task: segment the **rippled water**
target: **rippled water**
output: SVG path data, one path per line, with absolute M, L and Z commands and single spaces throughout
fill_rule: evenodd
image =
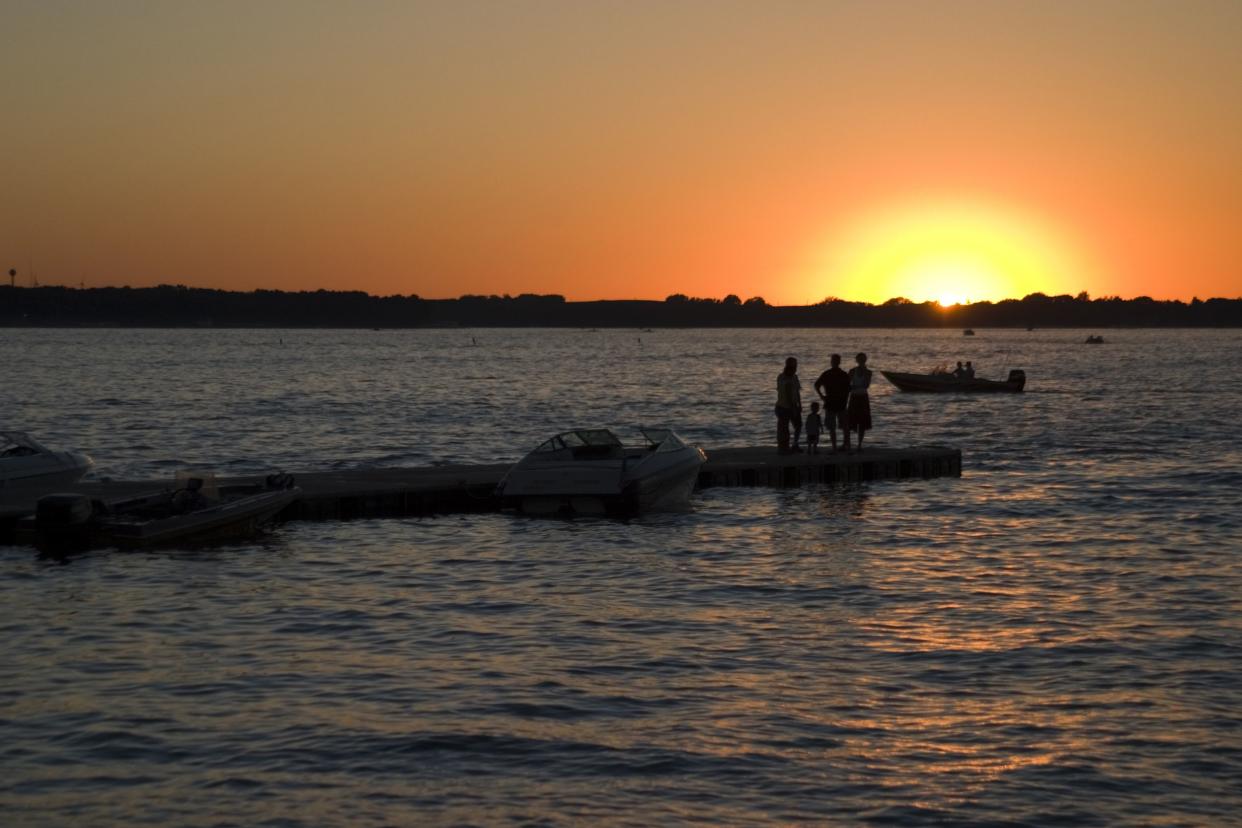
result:
M 876 444 L 949 443 L 964 448 L 963 478 L 785 490 L 713 489 L 697 494 L 693 512 L 620 521 L 534 521 L 498 515 L 287 525 L 257 543 L 198 551 L 101 552 L 55 564 L 19 547 L 0 547 L 0 811 L 5 825 L 248 825 L 781 823 L 794 821 L 885 824 L 1237 824 L 1242 807 L 1242 451 L 1238 450 L 1242 332 L 1106 331 L 1109 345 L 1086 348 L 1082 331 L 982 331 L 971 341 L 954 331 L 487 331 L 5 331 L 0 406 L 10 425 L 95 454 L 100 476 L 166 475 L 188 463 L 228 472 L 513 459 L 563 424 L 670 423 L 707 447 L 769 440 L 773 381 L 786 352 L 803 356 L 808 385 L 830 351 L 869 350 L 877 368 L 920 369 L 942 360 L 972 358 L 985 376 L 1026 368 L 1028 394 L 945 398 L 898 394 L 876 379 Z

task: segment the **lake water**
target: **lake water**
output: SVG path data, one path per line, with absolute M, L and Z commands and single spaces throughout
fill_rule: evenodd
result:
M 630 520 L 528 520 L 500 514 L 288 525 L 250 544 L 148 553 L 96 552 L 58 564 L 19 547 L 0 547 L 0 810 L 5 826 L 56 825 L 766 824 L 800 822 L 889 825 L 1237 825 L 1242 808 L 1242 373 L 1242 331 L 1104 331 L 1108 345 L 1084 346 L 1085 331 L 807 331 L 164 331 L 5 330 L 0 404 L 4 425 L 95 455 L 98 477 L 169 476 L 185 466 L 230 473 L 511 460 L 567 425 L 672 425 L 705 448 L 772 441 L 774 382 L 786 354 L 800 355 L 807 387 L 833 352 L 869 351 L 874 367 L 919 371 L 945 360 L 972 359 L 984 377 L 1025 368 L 1027 394 L 947 397 L 899 394 L 877 376 L 873 397 L 875 445 L 948 444 L 963 448 L 963 478 L 796 489 L 713 489 L 696 494 L 693 511 Z

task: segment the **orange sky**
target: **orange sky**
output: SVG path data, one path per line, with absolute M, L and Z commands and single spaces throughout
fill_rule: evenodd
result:
M 740 294 L 786 304 L 845 299 L 994 299 L 1036 291 L 1182 298 L 1242 294 L 1242 2 L 1171 2 L 753 2 L 318 2 L 311 0 L 193 3 L 15 1 L 6 4 L 0 82 L 0 265 L 47 283 L 148 285 L 166 282 L 227 288 L 350 289 L 440 297 L 472 293 L 558 292 L 574 299 Z

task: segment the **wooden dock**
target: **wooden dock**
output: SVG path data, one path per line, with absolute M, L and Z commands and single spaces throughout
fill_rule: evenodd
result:
M 326 472 L 293 473 L 304 495 L 280 516 L 286 520 L 329 520 L 498 511 L 499 503 L 493 492 L 511 464 L 493 464 L 347 470 Z M 780 454 L 768 447 L 710 449 L 699 478 L 699 488 L 722 486 L 794 487 L 819 483 L 835 483 L 961 476 L 961 453 L 959 449 L 939 447 L 901 449 L 875 448 L 856 454 Z M 71 488 L 93 497 L 110 500 L 168 488 L 170 480 L 92 482 Z M 219 483 L 256 482 L 260 478 L 221 479 Z

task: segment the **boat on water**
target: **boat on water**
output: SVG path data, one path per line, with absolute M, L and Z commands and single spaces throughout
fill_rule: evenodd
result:
M 1098 335 L 1090 335 L 1085 339 L 1085 344 L 1104 344 L 1105 341 L 1103 337 Z
M 632 514 L 645 511 L 680 508 L 687 505 L 706 455 L 700 447 L 688 445 L 670 428 L 642 428 L 643 445 L 626 446 L 610 430 L 601 428 L 564 431 L 539 445 L 509 471 L 496 489 L 503 508 L 513 508 L 529 514 Z
M 14 431 L 0 431 L 0 515 L 15 516 L 32 512 L 39 497 L 77 482 L 95 465 L 88 455 L 79 452 L 50 449 L 24 432 Z
M 1026 377 L 1023 369 L 1012 369 L 1005 381 L 993 380 L 976 377 L 959 377 L 949 372 L 935 372 L 928 374 L 919 374 L 890 371 L 881 371 L 882 375 L 903 392 L 938 393 L 1014 392 L 1020 392 L 1024 389 Z
M 975 336 L 975 330 L 968 328 L 963 330 L 963 336 Z
M 302 494 L 290 475 L 270 474 L 262 483 L 217 486 L 211 476 L 192 476 L 179 474 L 176 488 L 115 501 L 107 501 L 75 493 L 50 494 L 39 499 L 35 515 L 18 522 L 17 539 L 29 541 L 44 549 L 59 551 L 102 547 L 143 548 L 176 544 L 191 545 L 249 536 L 265 526 Z

